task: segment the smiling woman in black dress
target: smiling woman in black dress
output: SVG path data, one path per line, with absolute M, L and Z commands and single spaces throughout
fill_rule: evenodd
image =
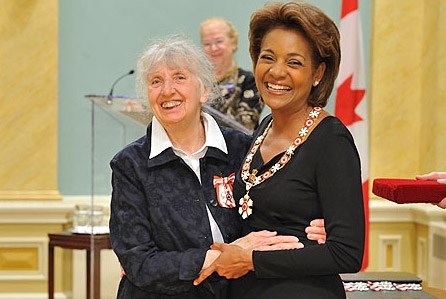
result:
M 291 2 L 284 4 L 270 4 L 256 11 L 250 20 L 250 53 L 253 61 L 256 83 L 262 98 L 271 109 L 271 114 L 262 121 L 254 137 L 254 141 L 236 177 L 234 193 L 240 204 L 239 210 L 243 219 L 243 233 L 265 229 L 284 234 L 297 236 L 306 246 L 302 249 L 263 252 L 243 249 L 234 245 L 216 244 L 212 247 L 222 251 L 220 257 L 208 268 L 203 271 L 196 284 L 215 271 L 228 278 L 240 278 L 232 282 L 232 298 L 346 298 L 339 273 L 357 272 L 361 267 L 364 244 L 364 217 L 359 156 L 350 133 L 340 120 L 323 110 L 333 87 L 339 69 L 340 57 L 339 33 L 334 22 L 319 9 L 307 3 Z M 326 244 L 321 244 L 308 240 L 305 235 L 305 224 L 315 218 L 324 218 L 327 234 Z

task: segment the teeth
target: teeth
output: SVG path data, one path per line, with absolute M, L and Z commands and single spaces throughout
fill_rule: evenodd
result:
M 290 90 L 292 89 L 286 86 L 273 84 L 271 83 L 267 83 L 268 88 L 276 90 Z
M 181 104 L 181 101 L 169 101 L 171 102 L 166 102 L 162 104 L 162 107 L 165 108 L 170 108 L 178 106 Z

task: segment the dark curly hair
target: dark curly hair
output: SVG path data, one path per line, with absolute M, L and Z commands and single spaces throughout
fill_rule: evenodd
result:
M 254 12 L 251 17 L 249 28 L 249 40 L 250 44 L 249 49 L 254 68 L 254 70 L 259 56 L 263 37 L 272 30 L 279 27 L 294 30 L 303 35 L 309 43 L 312 51 L 313 68 L 316 69 L 320 63 L 326 63 L 326 69 L 323 77 L 318 85 L 312 88 L 308 101 L 309 105 L 316 106 L 325 107 L 329 97 L 333 89 L 334 83 L 338 74 L 341 56 L 340 45 L 340 35 L 337 27 L 333 21 L 321 10 L 313 5 L 303 2 L 289 2 L 287 3 L 274 3 L 268 4 Z

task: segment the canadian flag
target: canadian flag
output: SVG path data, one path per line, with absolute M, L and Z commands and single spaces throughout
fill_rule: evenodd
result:
M 337 89 L 335 107 L 335 114 L 349 129 L 353 136 L 358 149 L 361 161 L 362 181 L 366 222 L 366 237 L 362 271 L 366 269 L 368 265 L 368 257 L 369 213 L 368 200 L 369 166 L 369 148 L 367 102 L 366 98 L 365 73 L 363 53 L 363 43 L 360 16 L 358 8 L 358 0 L 343 0 L 340 25 L 340 32 L 341 38 L 340 42 L 342 55 L 339 74 L 337 81 Z

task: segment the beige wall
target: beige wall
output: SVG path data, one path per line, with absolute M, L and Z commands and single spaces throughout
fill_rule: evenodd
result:
M 369 102 L 370 114 L 370 182 L 375 178 L 382 177 L 413 178 L 417 174 L 433 171 L 446 171 L 446 113 L 446 46 L 446 0 L 373 0 L 372 5 L 372 28 L 370 46 Z M 429 220 L 423 220 L 425 225 L 409 221 L 405 222 L 404 217 L 398 217 L 400 207 L 395 207 L 385 221 L 372 221 L 370 227 L 370 257 L 368 271 L 377 271 L 381 269 L 386 253 L 379 251 L 379 247 L 387 237 L 401 238 L 399 244 L 401 252 L 399 270 L 417 274 L 417 262 L 425 265 L 427 261 L 417 261 L 417 241 L 421 238 L 428 238 Z M 439 212 L 439 220 L 444 223 L 446 219 L 446 212 L 437 210 L 431 212 Z M 383 201 L 370 193 L 373 207 L 373 201 Z M 371 213 L 379 213 L 371 207 Z M 396 222 L 391 220 L 401 218 Z
M 65 216 L 68 210 L 66 207 L 50 208 L 51 204 L 60 202 L 61 197 L 58 191 L 57 180 L 57 91 L 58 67 L 57 63 L 58 51 L 58 0 L 1 0 L 0 11 L 0 174 L 0 298 L 2 293 L 47 293 L 47 233 L 63 230 L 67 221 Z M 71 289 L 70 270 L 71 252 L 63 252 L 57 249 L 55 258 L 56 272 L 56 291 Z
M 57 34 L 58 7 L 56 0 L 2 0 L 0 12 L 0 98 L 0 199 L 60 199 L 57 184 Z
M 446 171 L 446 120 L 444 116 L 446 105 L 446 39 L 444 35 L 446 31 L 446 2 L 441 0 L 374 0 L 373 0 L 370 67 L 369 86 L 371 140 L 370 145 L 370 179 L 378 177 L 391 177 L 412 178 L 416 174 L 437 170 Z

